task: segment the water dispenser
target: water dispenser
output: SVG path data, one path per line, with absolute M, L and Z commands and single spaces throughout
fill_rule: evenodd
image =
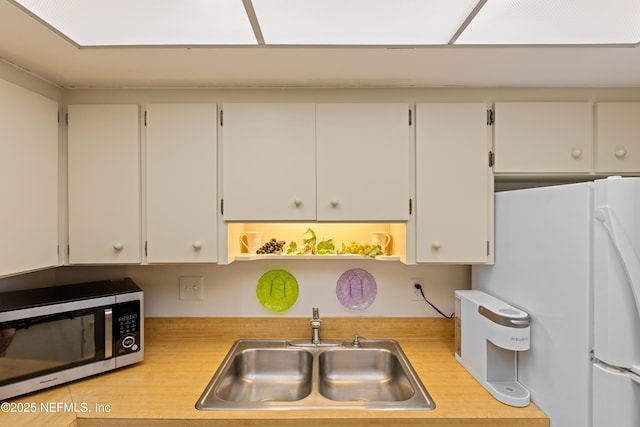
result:
M 473 290 L 455 291 L 455 306 L 456 358 L 474 377 L 482 385 L 499 401 L 512 406 L 520 407 L 527 406 L 530 401 L 530 392 L 517 381 L 517 352 L 529 350 L 530 344 L 530 318 L 528 314 L 484 292 Z

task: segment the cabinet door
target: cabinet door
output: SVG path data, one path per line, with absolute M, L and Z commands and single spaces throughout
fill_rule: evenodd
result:
M 96 263 L 139 263 L 141 259 L 140 240 L 139 113 L 138 105 L 69 105 L 68 113 L 69 262 L 73 264 Z
M 640 102 L 608 102 L 596 104 L 596 154 L 596 173 L 635 173 L 640 172 Z
M 223 179 L 222 186 L 224 205 L 223 218 L 228 221 L 273 220 L 314 220 L 316 216 L 315 184 L 316 180 L 315 159 L 315 104 L 281 103 L 261 104 L 224 104 L 223 109 L 222 136 Z
M 486 105 L 482 103 L 430 103 L 416 105 L 416 221 L 417 245 L 416 258 L 417 262 L 464 263 L 484 263 L 489 261 L 493 214 L 493 178 L 488 160 L 490 141 L 486 119 Z
M 0 193 L 2 198 L 0 212 L 0 276 L 58 265 L 58 104 L 54 101 L 10 83 L 0 80 L 0 127 L 2 134 L 0 139 Z
M 591 152 L 592 142 L 592 104 L 585 102 L 500 102 L 495 104 L 495 128 L 494 132 L 495 162 L 494 172 L 499 173 L 590 173 L 592 158 Z
M 320 104 L 316 105 L 317 147 L 317 219 L 333 221 L 398 221 L 409 220 L 410 167 L 409 140 L 409 105 L 402 103 L 383 104 Z
M 194 105 L 149 105 L 146 110 L 147 198 L 146 214 L 147 222 L 147 259 L 148 263 L 165 262 L 217 262 L 217 213 L 216 120 L 216 105 L 198 104 Z

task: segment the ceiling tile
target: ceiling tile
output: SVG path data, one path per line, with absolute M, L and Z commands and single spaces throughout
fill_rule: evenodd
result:
M 609 0 L 605 2 L 600 0 L 491 0 L 486 3 L 456 41 L 456 44 L 550 45 L 635 44 L 640 43 L 640 0 Z
M 420 45 L 447 44 L 477 4 L 478 0 L 459 0 L 455 1 L 431 0 L 272 0 L 252 0 L 253 6 L 266 44 L 285 45 Z
M 221 45 L 256 44 L 256 40 L 242 2 L 238 0 L 191 0 L 169 1 L 141 0 L 14 0 L 20 5 L 29 10 L 49 25 L 79 46 L 126 46 L 149 45 Z

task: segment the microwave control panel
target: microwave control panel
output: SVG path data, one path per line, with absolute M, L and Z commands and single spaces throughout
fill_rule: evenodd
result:
M 140 350 L 140 301 L 128 301 L 130 302 L 119 303 L 115 308 L 113 336 L 114 334 L 114 356 L 118 356 L 134 352 Z

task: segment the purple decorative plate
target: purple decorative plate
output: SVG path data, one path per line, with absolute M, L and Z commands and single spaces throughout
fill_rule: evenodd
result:
M 346 307 L 353 310 L 361 310 L 366 308 L 375 300 L 377 292 L 377 286 L 374 277 L 364 269 L 356 268 L 345 271 L 339 278 L 337 282 L 336 294 L 340 302 Z

